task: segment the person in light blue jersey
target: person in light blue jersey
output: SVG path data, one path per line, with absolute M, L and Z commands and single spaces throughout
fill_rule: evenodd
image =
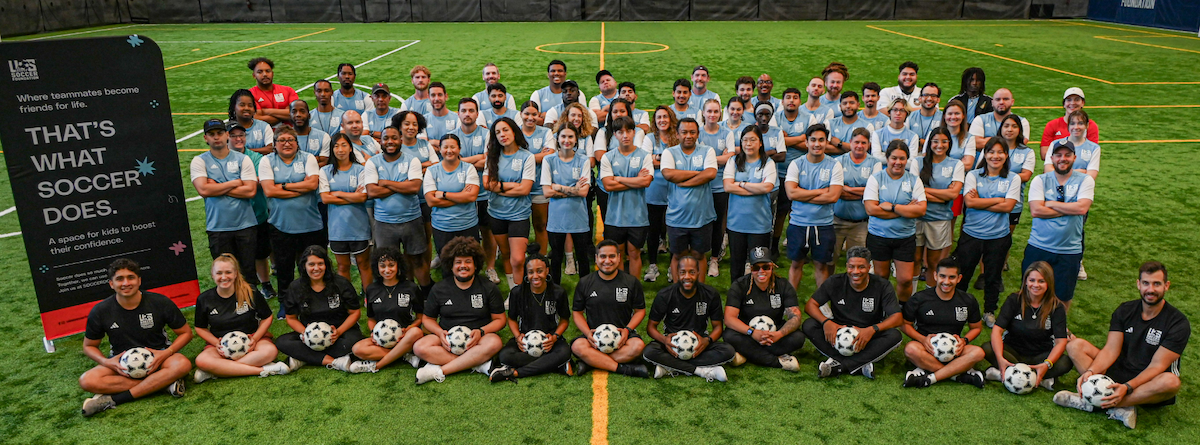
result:
M 478 105 L 480 114 L 484 110 L 491 108 L 487 87 L 500 81 L 500 75 L 497 66 L 493 63 L 487 63 L 482 70 L 482 78 L 485 82 L 484 89 L 474 94 L 472 98 Z M 515 108 L 516 104 L 512 95 L 506 93 L 505 106 L 509 108 Z
M 824 102 L 826 88 L 823 78 L 812 78 L 806 88 L 807 98 L 803 105 L 799 107 L 800 114 L 807 117 L 808 125 L 823 123 L 839 114 L 839 110 L 840 102 L 836 101 L 832 102 Z M 802 138 L 801 145 L 802 147 L 807 138 Z M 806 126 L 803 130 L 807 130 Z
M 491 107 L 480 111 L 480 116 L 479 118 L 481 125 L 491 128 L 496 121 L 501 118 L 508 118 L 515 121 L 520 125 L 522 120 L 518 110 L 505 104 L 505 99 L 507 96 L 507 88 L 502 84 L 498 82 L 488 86 L 487 91 Z
M 784 163 L 786 158 L 785 133 L 778 127 L 769 123 L 774 120 L 775 110 L 769 102 L 761 102 L 754 107 L 755 122 L 752 124 L 758 128 L 763 137 L 764 149 L 764 154 L 767 158 L 776 163 L 776 168 L 786 168 L 786 163 L 781 167 L 780 164 Z M 790 203 L 786 198 L 786 193 L 781 192 L 782 187 L 777 187 L 771 193 L 772 206 L 774 218 L 778 218 L 777 214 L 781 211 L 780 209 L 783 205 L 781 201 L 788 203 L 786 208 L 790 208 Z M 772 238 L 770 246 L 773 258 L 779 255 L 779 241 L 782 235 L 782 228 L 773 222 Z M 740 146 L 740 138 L 734 144 Z
M 541 166 L 540 187 L 549 201 L 549 212 L 556 216 L 548 224 L 550 248 L 550 279 L 556 284 L 560 284 L 564 269 L 568 238 L 573 240 L 574 258 L 578 260 L 577 273 L 582 277 L 591 272 L 592 241 L 591 210 L 586 201 L 591 184 L 591 163 L 586 154 L 576 152 L 579 130 L 572 124 L 558 126 L 556 145 L 559 149 L 543 158 Z
M 915 249 L 915 221 L 926 213 L 926 198 L 920 178 L 907 171 L 909 148 L 904 140 L 892 140 L 886 151 L 886 168 L 872 175 L 865 186 L 862 199 L 865 211 L 869 215 L 866 245 L 873 258 L 873 269 L 885 275 L 893 264 L 895 269 L 897 297 L 902 306 L 912 294 L 913 280 L 913 265 Z
M 843 91 L 844 82 L 848 80 L 848 68 L 844 64 L 835 61 L 826 66 L 822 71 L 821 77 L 826 89 L 825 94 L 820 96 L 820 106 L 836 110 L 838 110 L 841 100 L 841 95 Z
M 548 86 L 544 87 L 533 92 L 530 97 L 530 100 L 539 103 L 539 110 L 542 110 L 541 115 L 537 122 L 538 125 L 543 125 L 543 120 L 545 116 L 545 112 L 561 102 L 561 95 L 563 92 L 563 86 L 567 79 L 567 68 L 566 63 L 560 60 L 552 60 L 547 66 L 547 72 Z M 581 93 L 575 100 L 582 105 L 587 106 L 587 98 Z
M 786 193 L 791 201 L 790 220 L 787 231 L 788 243 L 788 257 L 791 261 L 788 281 L 797 288 L 803 276 L 803 265 L 810 260 L 813 262 L 815 287 L 819 288 L 834 271 L 833 253 L 836 240 L 834 225 L 834 205 L 840 196 L 845 179 L 841 164 L 835 159 L 824 154 L 829 130 L 822 124 L 813 124 L 806 131 L 807 154 L 793 161 L 789 166 L 784 185 Z
M 442 158 L 441 162 L 425 170 L 423 184 L 423 193 L 432 210 L 431 220 L 434 232 L 434 246 L 439 252 L 453 239 L 459 237 L 467 237 L 480 240 L 479 222 L 476 207 L 480 181 L 477 171 L 473 165 L 462 161 L 460 138 L 453 134 L 447 134 L 439 143 Z
M 313 88 L 315 98 L 317 102 L 317 107 L 311 111 L 310 124 L 313 128 L 320 130 L 331 135 L 340 131 L 341 125 L 341 119 L 346 110 L 336 108 L 333 104 L 333 88 L 331 83 L 327 80 L 322 79 L 315 82 Z
M 578 104 L 567 105 L 566 117 L 556 122 L 553 130 L 555 135 L 568 125 L 574 126 L 576 135 L 574 149 L 577 155 L 587 157 L 588 167 L 591 172 L 589 176 L 591 181 L 586 198 L 587 215 L 589 228 L 595 227 L 595 217 L 592 210 L 598 195 L 595 168 L 599 164 L 595 159 L 593 137 L 597 131 L 591 120 L 587 117 L 589 110 Z M 580 273 L 577 265 L 577 257 L 574 253 L 574 240 L 570 237 L 566 237 L 564 249 L 566 265 L 562 272 L 566 275 L 576 275 Z M 613 107 L 610 103 L 608 109 L 612 111 Z M 592 255 L 588 253 L 588 260 L 592 259 Z M 621 98 L 615 98 L 614 102 Z M 559 142 L 555 141 L 556 147 Z
M 952 203 L 961 195 L 963 188 L 965 169 L 961 161 L 948 156 L 952 137 L 948 131 L 941 127 L 935 127 L 928 137 L 924 156 L 917 156 L 910 164 L 910 171 L 921 179 L 927 200 L 926 212 L 916 223 L 916 242 L 915 263 L 925 271 L 924 276 L 927 286 L 933 288 L 936 284 L 936 271 L 934 266 L 943 258 L 949 255 L 953 240 L 953 218 Z M 964 281 L 969 282 L 971 275 L 965 275 Z
M 984 322 L 991 325 L 995 324 L 999 295 L 1003 289 L 1001 273 L 1012 244 L 1011 232 L 1008 226 L 1008 215 L 1020 200 L 1021 186 L 1020 178 L 1011 171 L 1009 146 L 1001 137 L 991 137 L 985 145 L 980 166 L 968 173 L 962 193 L 966 204 L 963 227 L 955 253 L 965 278 L 956 285 L 960 290 L 967 291 L 969 278 L 974 276 L 975 265 L 983 260 L 984 298 Z
M 673 85 L 672 94 L 673 99 L 672 110 L 680 120 L 687 118 L 691 118 L 695 120 L 699 118 L 700 110 L 699 106 L 693 107 L 691 103 L 692 91 L 692 83 L 688 79 L 680 78 L 675 81 Z
M 951 136 L 951 148 L 948 155 L 952 158 L 959 159 L 965 167 L 976 165 L 975 136 L 968 131 L 965 119 L 966 107 L 961 101 L 951 100 L 944 109 L 940 127 L 946 129 Z M 961 215 L 964 207 L 963 199 L 960 194 L 951 205 L 954 215 L 951 221 L 951 227 L 957 225 L 957 217 Z
M 729 238 L 730 268 L 731 283 L 746 274 L 749 254 L 754 249 L 767 246 L 770 241 L 772 218 L 770 194 L 778 185 L 778 176 L 774 173 L 775 165 L 764 153 L 763 135 L 757 126 L 746 126 L 740 134 L 741 149 L 737 150 L 732 164 L 725 169 L 722 179 L 724 189 L 729 195 L 726 230 Z
M 759 76 L 757 80 L 757 94 L 752 100 L 753 109 L 757 110 L 757 105 L 764 103 L 770 104 L 774 110 L 778 110 L 782 108 L 782 101 L 778 98 L 772 96 L 771 93 L 773 89 L 773 78 L 769 75 L 765 73 Z
M 429 237 L 424 230 L 419 199 L 423 177 L 420 159 L 402 150 L 401 131 L 395 127 L 386 127 L 384 131 L 382 152 L 365 162 L 366 174 L 364 181 L 368 198 L 374 200 L 374 228 L 373 239 L 375 248 L 389 247 L 398 248 L 403 247 L 408 268 L 424 292 L 433 284 L 429 274 L 429 262 L 423 259 L 429 248 Z
M 834 204 L 834 226 L 835 230 L 834 259 L 839 258 L 842 251 L 848 251 L 851 247 L 861 246 L 865 247 L 868 219 L 862 200 L 868 178 L 882 169 L 883 163 L 876 158 L 870 155 L 871 130 L 865 126 L 853 130 L 848 139 L 849 152 L 837 159 L 843 168 L 843 187 L 838 202 Z
M 724 256 L 723 241 L 725 233 L 729 195 L 725 192 L 723 183 L 724 169 L 729 159 L 736 153 L 734 139 L 736 134 L 721 125 L 722 108 L 718 99 L 710 99 L 702 105 L 702 115 L 704 119 L 699 136 L 699 143 L 713 148 L 716 155 L 717 165 L 717 175 L 709 184 L 712 193 L 714 208 L 717 218 L 714 222 L 711 234 L 711 244 L 713 255 L 710 255 L 706 267 L 708 276 L 715 277 L 719 275 L 719 260 Z
M 365 113 L 371 108 L 372 103 L 369 95 L 362 91 L 355 88 L 354 83 L 356 79 L 356 69 L 353 64 L 347 63 L 342 63 L 338 65 L 337 77 L 339 84 L 339 89 L 333 93 L 333 107 L 349 111 L 357 111 L 360 115 Z
M 636 107 L 637 97 L 636 87 L 634 82 L 621 82 L 618 89 L 620 97 L 628 103 L 628 108 L 632 111 L 628 114 L 634 121 L 636 126 L 646 133 L 652 132 L 651 117 L 649 113 Z M 596 122 L 601 123 L 605 122 L 605 120 L 597 120 Z
M 432 82 L 428 88 L 430 112 L 422 114 L 427 124 L 424 137 L 435 150 L 439 149 L 440 141 L 444 135 L 448 134 L 459 126 L 459 116 L 446 108 L 447 93 L 444 85 L 440 82 Z
M 878 131 L 882 128 L 887 125 L 889 118 L 886 112 L 880 112 L 877 107 L 879 103 L 881 87 L 876 82 L 867 82 L 863 84 L 862 93 L 862 110 L 858 112 L 859 118 L 865 120 L 872 131 Z
M 593 96 L 589 102 L 588 107 L 597 118 L 597 122 L 606 120 L 611 102 L 619 96 L 619 87 L 612 73 L 603 69 L 597 72 L 595 78 L 600 94 Z
M 536 176 L 530 193 L 531 201 L 531 219 L 536 241 L 540 247 L 544 256 L 549 245 L 547 226 L 549 200 L 543 193 L 541 185 L 541 167 L 543 159 L 547 156 L 554 153 L 556 145 L 554 135 L 548 127 L 535 125 L 539 111 L 537 103 L 532 101 L 526 101 L 521 107 L 522 124 L 521 131 L 528 144 L 528 151 L 534 155 Z M 570 88 L 564 85 L 564 99 Z
M 724 112 L 725 120 L 720 123 L 720 127 L 734 134 L 735 148 L 739 145 L 738 137 L 746 127 L 754 125 L 753 109 L 747 109 L 749 101 L 737 96 L 729 98 Z
M 1101 153 L 1101 147 L 1090 139 L 1091 137 L 1088 133 L 1091 122 L 1086 111 L 1079 109 L 1067 116 L 1069 137 L 1051 142 L 1050 148 L 1066 142 L 1071 142 L 1076 148 L 1077 157 L 1072 168 L 1075 171 L 1086 174 L 1094 180 L 1098 178 Z M 1077 276 L 1077 280 L 1086 280 L 1088 276 L 1081 261 Z M 1049 173 L 1051 169 L 1051 157 L 1047 157 L 1045 172 Z M 1086 223 L 1087 216 L 1085 213 L 1084 219 Z
M 367 214 L 365 179 L 365 167 L 353 155 L 353 149 L 348 135 L 339 133 L 332 139 L 331 148 L 332 160 L 318 172 L 320 200 L 328 206 L 328 231 L 330 251 L 334 254 L 339 274 L 347 280 L 351 279 L 351 256 L 357 264 L 363 290 L 371 284 L 372 272 L 370 266 L 371 217 Z
M 630 275 L 637 276 L 641 274 L 641 248 L 645 244 L 649 223 L 645 193 L 654 176 L 653 154 L 637 148 L 634 142 L 637 127 L 629 116 L 620 116 L 610 121 L 608 128 L 614 130 L 613 135 L 618 142 L 616 150 L 606 152 L 600 163 L 600 182 L 609 195 L 609 209 L 602 218 L 604 225 L 604 239 L 617 243 L 617 254 L 628 259 Z M 623 258 L 618 258 L 617 264 L 623 264 Z
M 377 83 L 372 88 L 371 98 L 373 106 L 370 110 L 364 112 L 362 116 L 364 120 L 364 131 L 377 141 L 381 140 L 383 128 L 391 124 L 391 118 L 401 111 L 401 109 L 389 106 L 392 99 L 389 87 L 384 83 Z
M 1076 148 L 1070 140 L 1052 146 L 1052 159 L 1054 171 L 1036 176 L 1030 181 L 1028 201 L 1033 219 L 1031 230 L 1022 265 L 1024 271 L 1033 261 L 1045 261 L 1053 267 L 1055 278 L 1055 292 L 1069 309 L 1078 279 L 1080 263 L 1083 256 L 1083 232 L 1087 214 L 1094 200 L 1095 181 L 1093 177 L 1074 169 L 1077 163 Z
M 254 164 L 248 155 L 230 149 L 229 138 L 225 122 L 217 119 L 209 119 L 203 126 L 205 143 L 211 148 L 190 161 L 190 176 L 192 184 L 200 196 L 204 198 L 205 216 L 205 226 L 210 253 L 213 259 L 227 252 L 239 259 L 242 275 L 254 285 L 259 281 L 254 266 L 257 243 L 257 221 L 252 201 L 258 191 L 258 180 Z
M 716 178 L 717 165 L 715 148 L 699 143 L 700 125 L 695 119 L 685 118 L 680 120 L 677 127 L 680 143 L 665 150 L 660 159 L 664 179 L 670 182 L 666 220 L 669 247 L 672 255 L 670 269 L 672 277 L 679 277 L 679 260 L 683 253 L 690 250 L 701 257 L 700 264 L 705 264 L 707 255 L 714 247 L 711 242 L 714 223 L 716 219 L 710 182 Z M 702 274 L 701 283 L 706 278 Z
M 319 165 L 323 167 L 329 162 L 330 153 L 326 150 L 330 147 L 330 135 L 311 126 L 311 116 L 308 105 L 304 100 L 297 100 L 290 103 L 288 109 L 293 127 L 296 131 L 300 150 L 316 157 Z
M 563 83 L 562 88 L 561 101 L 545 111 L 541 112 L 540 119 L 533 119 L 535 125 L 540 121 L 543 127 L 551 128 L 562 116 L 569 105 L 579 103 L 580 91 L 578 84 L 572 80 L 568 80 Z M 595 123 L 596 117 L 593 112 L 585 107 L 589 114 L 589 118 Z M 523 113 L 526 108 L 524 104 L 520 108 L 522 120 L 527 120 Z M 537 108 L 542 111 L 540 103 Z M 525 122 L 521 122 L 523 126 Z
M 887 125 L 875 131 L 876 140 L 872 141 L 873 155 L 882 161 L 887 161 L 886 155 L 882 150 L 890 145 L 893 140 L 902 140 L 907 147 L 914 149 L 913 157 L 922 156 L 921 148 L 918 134 L 908 129 L 905 123 L 908 115 L 907 102 L 902 98 L 898 98 L 888 105 L 887 110 L 889 118 Z
M 941 92 L 940 88 L 936 83 L 928 82 L 922 88 L 920 98 L 921 106 L 916 113 L 911 113 L 906 120 L 906 127 L 917 134 L 920 140 L 921 146 L 926 146 L 926 140 L 933 128 L 938 126 L 942 119 L 942 112 L 939 108 Z
M 458 138 L 460 149 L 460 156 L 463 161 L 475 167 L 477 173 L 481 173 L 485 167 L 487 150 L 491 137 L 491 132 L 485 127 L 479 124 L 479 110 L 481 105 L 471 98 L 462 98 L 458 103 L 457 115 L 459 120 L 458 128 L 450 132 Z M 488 205 L 491 195 L 481 186 L 476 199 L 477 220 L 485 256 L 485 276 L 494 284 L 500 284 L 499 275 L 495 268 L 497 247 L 491 229 L 491 218 L 488 212 Z
M 651 160 L 655 167 L 653 179 L 645 191 L 645 199 L 649 224 L 646 235 L 648 244 L 647 254 L 649 265 L 643 278 L 647 282 L 655 282 L 659 276 L 658 259 L 661 246 L 665 245 L 666 223 L 666 216 L 670 183 L 662 176 L 661 165 L 661 157 L 667 148 L 680 144 L 677 130 L 678 122 L 670 106 L 660 105 L 654 111 L 654 124 L 655 132 L 643 139 L 640 145 L 641 150 L 651 155 Z M 673 276 L 668 276 L 668 281 L 673 283 Z
M 691 77 L 692 86 L 691 93 L 688 104 L 689 108 L 698 109 L 702 112 L 704 104 L 709 100 L 715 100 L 720 103 L 720 95 L 717 93 L 707 88 L 710 78 L 708 70 L 704 65 L 697 65 L 693 70 Z M 700 121 L 701 115 L 694 118 Z
M 414 89 L 413 95 L 404 100 L 403 108 L 423 114 L 427 114 L 431 112 L 429 87 L 431 86 L 431 74 L 429 69 L 422 65 L 416 65 L 410 71 L 410 79 Z
M 402 151 L 418 159 L 421 163 L 422 175 L 426 169 L 440 161 L 437 152 L 427 140 L 417 137 L 425 131 L 426 123 L 422 114 L 409 110 L 404 110 L 392 118 L 392 125 L 400 129 L 401 138 L 400 142 Z M 433 236 L 433 231 L 430 218 L 431 208 L 425 201 L 423 193 L 418 193 L 426 240 Z M 433 251 L 427 249 L 424 255 L 424 260 L 428 262 L 432 259 Z
M 482 179 L 483 188 L 491 192 L 488 209 L 491 220 L 491 230 L 505 265 L 508 288 L 512 288 L 522 283 L 525 276 L 523 268 L 530 229 L 531 203 L 530 195 L 536 176 L 536 163 L 518 123 L 507 117 L 500 117 L 490 130 L 492 137 L 488 144 L 485 167 Z
M 264 155 L 271 154 L 274 150 L 273 144 L 274 134 L 272 127 L 265 122 L 254 118 L 257 109 L 257 105 L 251 92 L 245 89 L 239 89 L 230 96 L 228 112 L 229 120 L 237 123 L 246 129 L 246 148 Z
M 276 292 L 271 282 L 271 268 L 269 262 L 271 251 L 269 241 L 270 225 L 268 221 L 268 207 L 265 195 L 259 186 L 251 201 L 257 223 L 255 239 L 254 268 L 257 273 L 257 281 L 263 283 L 257 288 L 265 298 L 270 299 L 276 297 Z M 235 122 L 227 124 L 230 150 L 244 154 L 250 158 L 254 166 L 255 178 L 257 178 L 257 171 L 262 155 L 254 151 L 245 149 L 245 129 Z
M 1011 232 L 1015 227 L 1020 221 L 1023 208 L 1025 185 L 1032 178 L 1037 156 L 1032 149 L 1026 146 L 1027 139 L 1022 136 L 1019 119 L 1011 114 L 1001 125 L 1000 136 L 1010 148 L 1009 154 L 1010 162 L 1010 170 L 1020 178 L 1022 185 L 1021 192 L 1022 196 L 1018 198 L 1009 218 L 1009 226 Z
M 601 128 L 597 132 L 592 144 L 592 156 L 596 165 L 600 165 L 603 159 L 609 151 L 616 150 L 619 145 L 619 141 L 615 135 L 617 129 L 612 124 L 618 117 L 630 117 L 633 110 L 633 105 L 622 98 L 614 100 L 610 105 L 609 121 Z M 601 183 L 597 190 L 597 195 L 596 199 L 602 220 L 606 218 L 609 195 L 605 186 Z M 633 143 L 638 147 L 642 145 L 646 135 L 640 128 L 635 128 Z
M 295 131 L 283 126 L 275 135 L 275 153 L 265 156 L 260 163 L 258 171 L 259 181 L 264 193 L 268 197 L 271 248 L 281 295 L 286 293 L 295 276 L 298 255 L 309 246 L 328 244 L 322 236 L 323 223 L 318 207 L 319 168 L 315 157 L 299 150 Z
M 753 78 L 749 76 L 741 76 L 735 82 L 735 94 L 730 97 L 726 103 L 726 107 L 735 100 L 740 103 L 742 112 L 738 122 L 753 122 L 753 108 L 751 104 L 755 94 L 755 82 Z M 729 120 L 730 113 L 727 108 L 722 117 L 725 120 Z M 734 135 L 740 135 L 740 130 Z
M 826 148 L 826 155 L 840 156 L 850 151 L 850 141 L 855 129 L 860 128 L 866 128 L 871 135 L 870 123 L 858 115 L 859 103 L 859 94 L 853 91 L 846 91 L 841 94 L 839 106 L 840 115 L 831 118 L 824 123 L 831 133 Z
M 380 143 L 365 132 L 364 124 L 360 114 L 356 111 L 350 110 L 344 113 L 341 120 L 341 132 L 349 135 L 355 150 L 355 155 L 359 160 L 363 162 L 379 153 L 381 149 Z
M 1000 126 L 1004 118 L 1012 114 L 1012 109 L 1015 102 L 1012 92 L 1006 88 L 999 88 L 992 97 L 992 112 L 975 116 L 970 122 L 970 132 L 976 139 L 977 145 L 975 149 L 982 150 L 982 145 L 986 139 L 998 135 Z M 1030 129 L 1028 121 L 1024 117 L 1019 117 L 1022 124 L 1022 135 L 1028 138 Z

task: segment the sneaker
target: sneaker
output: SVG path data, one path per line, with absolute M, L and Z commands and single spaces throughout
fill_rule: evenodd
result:
M 645 378 L 649 378 L 650 376 L 649 370 L 648 370 L 646 365 L 641 363 L 634 364 L 627 364 L 629 371 L 626 375 L 630 377 Z
M 272 375 L 286 375 L 292 370 L 288 365 L 282 362 L 274 362 L 269 364 L 262 366 L 262 372 L 260 373 L 260 377 L 264 377 Z
M 924 374 L 917 374 L 915 370 L 907 372 L 904 382 L 902 383 L 902 387 L 911 388 L 924 388 L 928 387 L 932 384 L 929 378 Z
M 751 272 L 751 265 L 748 263 L 747 262 L 744 268 L 744 275 L 749 275 Z
M 860 368 L 860 373 L 865 377 L 869 379 L 874 379 L 874 368 L 873 363 L 867 363 Z
M 492 368 L 492 361 L 488 360 L 483 363 L 472 368 L 473 371 L 478 372 L 486 376 L 490 375 L 490 372 Z
M 1087 402 L 1078 394 L 1067 390 L 1063 390 L 1055 394 L 1053 398 L 1054 403 L 1060 406 L 1077 409 L 1088 412 L 1093 412 L 1094 406 Z
M 818 377 L 823 378 L 835 376 L 841 373 L 842 367 L 840 363 L 830 358 L 829 358 L 818 365 Z
M 1009 271 L 1009 265 L 1007 260 L 1006 260 L 1002 269 L 1003 272 L 1005 272 Z
M 1044 378 L 1039 385 L 1039 386 L 1047 390 L 1052 391 L 1056 379 L 1052 378 Z
M 515 282 L 513 274 L 505 274 L 506 282 L 507 285 L 509 289 L 513 289 L 515 288 L 514 283 Z
M 436 269 L 441 265 L 441 261 L 440 256 L 435 256 L 430 263 L 430 268 L 432 269 Z
M 973 288 L 976 290 L 984 290 L 984 282 L 982 274 L 980 274 L 976 279 Z
M 116 405 L 111 396 L 102 394 L 98 394 L 85 400 L 82 405 L 81 414 L 85 417 L 90 417 L 98 413 L 115 407 Z
M 674 277 L 671 269 L 669 267 L 667 270 L 667 282 L 670 283 L 674 283 Z
M 414 368 L 419 368 L 419 364 L 420 360 L 415 354 L 411 353 L 407 353 L 402 356 L 402 360 L 409 364 Z
M 652 264 L 646 269 L 648 269 L 643 278 L 645 282 L 653 282 L 657 280 L 660 274 L 657 264 Z
M 989 328 L 994 327 L 996 320 L 996 315 L 992 312 L 988 312 L 984 314 L 983 319 L 984 324 Z
M 573 253 L 569 252 L 565 254 L 565 258 L 564 275 L 578 275 L 577 265 Z
M 892 277 L 896 277 L 895 264 L 893 263 L 889 265 L 890 272 L 890 276 Z
M 732 365 L 736 367 L 741 366 L 746 363 L 747 359 L 741 354 L 735 352 L 735 355 L 732 361 Z
M 1123 425 L 1130 429 L 1134 429 L 1136 424 L 1136 407 L 1115 407 L 1107 410 L 1108 418 L 1113 420 L 1117 420 L 1123 423 Z
M 185 385 L 184 378 L 181 377 L 167 387 L 167 392 L 176 398 L 180 398 L 184 396 L 186 390 Z
M 990 367 L 985 370 L 984 375 L 985 380 L 998 382 L 1002 381 L 1003 377 L 1001 373 L 998 368 L 994 367 Z
M 658 253 L 663 254 L 668 254 L 670 253 L 669 249 L 665 240 L 660 240 L 660 243 L 658 249 Z
M 1080 281 L 1085 281 L 1088 279 L 1088 275 L 1086 271 L 1082 262 L 1081 260 L 1080 265 L 1080 267 L 1077 275 L 1077 279 Z
M 198 384 L 208 380 L 216 378 L 216 376 L 208 372 L 201 369 L 197 368 L 194 374 L 194 382 Z
M 719 262 L 718 258 L 714 257 L 710 257 L 708 261 L 708 277 L 715 277 L 719 276 Z
M 440 366 L 432 364 L 427 364 L 423 367 L 418 369 L 416 373 L 416 384 L 420 385 L 428 382 L 435 379 L 439 383 L 444 381 L 445 375 L 443 374 Z
M 799 365 L 798 361 L 794 356 L 790 355 L 783 355 L 778 358 L 783 370 L 791 372 L 799 372 Z
M 349 368 L 351 360 L 349 355 L 344 355 L 346 356 L 339 357 L 332 361 L 327 367 L 329 369 L 337 370 L 345 372 L 349 372 Z
M 955 381 L 975 386 L 979 388 L 984 388 L 986 382 L 983 375 L 979 370 L 971 369 L 955 377 Z
M 371 361 L 359 360 L 351 363 L 348 368 L 348 372 L 353 373 L 366 373 L 368 372 L 373 373 L 377 372 L 376 361 Z
M 659 365 L 655 365 L 655 369 L 653 375 L 653 379 L 658 379 L 670 376 L 674 376 L 674 373 Z
M 499 277 L 497 272 L 494 268 L 490 268 L 486 270 L 486 275 L 489 281 L 490 281 L 494 284 L 499 284 L 500 282 Z
M 568 360 L 562 367 L 563 373 L 568 376 L 575 376 L 577 371 L 577 370 L 572 360 Z
M 267 282 L 261 284 L 259 288 L 260 291 L 264 297 L 264 298 L 269 299 L 275 298 L 277 295 L 271 283 Z
M 494 383 L 505 381 L 512 381 L 513 383 L 517 383 L 517 378 L 513 369 L 507 366 L 502 366 L 491 371 L 489 375 L 489 382 Z
M 582 359 L 576 363 L 575 370 L 575 376 L 577 376 L 585 374 L 593 369 L 593 367 L 584 361 Z
M 717 381 L 722 382 L 727 382 L 727 377 L 726 372 L 722 366 L 716 365 L 718 366 L 702 366 L 696 368 L 694 375 L 704 378 L 709 382 Z
M 287 363 L 288 369 L 289 367 L 289 372 L 293 372 L 305 365 L 305 363 L 295 358 L 289 357 Z

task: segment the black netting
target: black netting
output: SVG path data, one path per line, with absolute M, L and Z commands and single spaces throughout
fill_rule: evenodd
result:
M 759 0 L 759 20 L 768 20 L 772 21 L 785 20 L 822 20 L 826 19 L 827 5 L 826 0 Z
M 758 16 L 758 0 L 691 0 L 691 20 L 756 20 Z
M 551 16 L 551 20 L 560 21 L 576 21 L 583 20 L 583 1 L 579 0 L 550 0 Z
M 480 0 L 412 0 L 412 10 L 413 21 L 424 22 L 446 21 L 451 22 L 481 21 Z
M 961 18 L 962 0 L 895 0 L 895 14 L 894 18 L 899 20 L 908 19 L 932 20 L 953 19 Z
M 965 0 L 963 7 L 963 18 L 970 19 L 1022 19 L 1027 18 L 1031 1 L 1027 0 Z
M 270 3 L 265 0 L 200 0 L 200 7 L 203 20 L 207 22 L 268 22 L 272 20 Z
M 136 22 L 169 23 L 197 23 L 205 21 L 201 15 L 199 5 L 196 1 L 173 0 L 127 0 L 129 14 L 132 20 Z M 282 0 L 275 0 L 277 9 Z
M 21 0 L 0 0 L 0 29 L 5 37 L 16 35 L 35 33 L 41 31 L 41 23 L 38 3 Z
M 551 19 L 551 0 L 480 0 L 483 21 L 547 21 Z
M 271 14 L 275 22 L 338 22 L 343 21 L 343 14 L 341 10 L 341 2 L 337 0 L 271 0 Z
M 685 21 L 689 19 L 689 3 L 677 0 L 621 0 L 621 20 L 634 21 Z
M 827 20 L 861 20 L 892 19 L 895 9 L 895 0 L 828 0 Z

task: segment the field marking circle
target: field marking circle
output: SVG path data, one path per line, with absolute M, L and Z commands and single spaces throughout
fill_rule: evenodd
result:
M 583 52 L 561 51 L 545 49 L 545 47 L 576 44 L 636 44 L 656 46 L 660 48 L 642 51 L 635 51 L 613 52 L 606 51 L 602 54 L 610 55 L 642 54 L 660 52 L 670 49 L 668 45 L 657 43 L 634 41 L 609 41 L 578 41 L 568 42 L 550 43 L 537 46 L 535 50 L 549 53 L 579 55 L 598 55 L 602 52 Z

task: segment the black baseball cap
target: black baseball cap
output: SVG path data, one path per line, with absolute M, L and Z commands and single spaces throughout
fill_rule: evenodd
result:
M 1076 152 L 1076 146 L 1070 141 L 1068 140 L 1054 147 L 1052 154 L 1057 153 L 1058 151 L 1063 149 L 1068 150 L 1073 154 L 1077 153 Z
M 247 129 L 235 120 L 234 120 L 227 123 L 226 127 L 227 131 L 231 132 L 236 129 L 240 130 L 245 132 Z
M 764 263 L 772 263 L 770 250 L 768 248 L 759 246 L 752 249 L 749 256 L 750 264 L 752 265 Z
M 596 83 L 599 84 L 602 77 L 607 75 L 608 76 L 616 78 L 614 77 L 610 71 L 606 70 L 602 70 L 598 71 L 595 77 Z
M 573 88 L 579 89 L 579 86 L 576 81 L 572 80 L 567 80 L 560 86 L 564 88 L 568 86 L 575 87 Z
M 218 130 L 226 131 L 226 122 L 219 119 L 210 119 L 205 122 L 203 126 L 203 132 L 206 133 L 213 130 Z

